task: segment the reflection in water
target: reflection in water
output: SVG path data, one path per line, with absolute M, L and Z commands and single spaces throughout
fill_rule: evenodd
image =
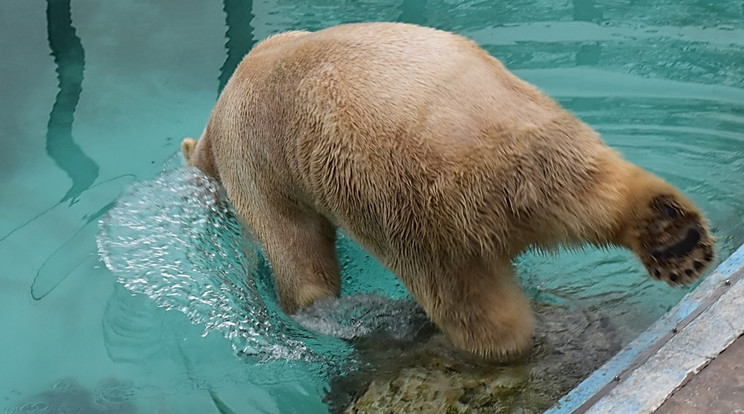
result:
M 252 0 L 223 0 L 223 8 L 226 15 L 226 27 L 227 25 L 226 38 L 227 57 L 220 70 L 219 83 L 219 91 L 221 91 L 242 59 L 254 45 L 253 30 L 251 23 L 254 17 Z
M 57 213 L 64 202 L 69 200 L 71 205 L 80 201 L 81 194 L 88 190 L 93 189 L 83 204 L 90 209 L 84 216 L 84 224 L 75 234 L 59 246 L 44 262 L 37 271 L 31 287 L 31 295 L 34 300 L 41 300 L 52 291 L 74 271 L 92 257 L 91 246 L 85 241 L 90 241 L 95 231 L 95 224 L 99 217 L 108 210 L 124 182 L 131 181 L 133 176 L 125 175 L 105 181 L 93 186 L 98 176 L 99 167 L 74 141 L 72 135 L 72 127 L 74 120 L 74 113 L 81 95 L 85 60 L 84 48 L 72 24 L 70 0 L 47 0 L 46 14 L 48 39 L 51 53 L 54 58 L 59 85 L 59 89 L 49 117 L 46 138 L 46 151 L 58 167 L 62 169 L 72 180 L 72 185 L 60 201 L 0 237 L 1 243 L 20 230 L 47 215 Z M 103 202 L 99 199 L 103 193 L 107 198 Z
M 48 41 L 55 63 L 59 89 L 49 116 L 46 138 L 46 150 L 49 157 L 72 179 L 72 184 L 61 200 L 0 237 L 1 243 L 21 229 L 58 210 L 61 204 L 69 200 L 71 205 L 77 203 L 81 194 L 92 187 L 99 174 L 99 167 L 74 141 L 72 135 L 72 127 L 74 120 L 74 114 L 81 95 L 85 64 L 85 53 L 81 42 L 72 23 L 70 0 L 47 0 L 46 12 Z M 86 234 L 83 227 L 74 236 L 57 249 L 53 255 L 49 257 L 39 272 L 43 273 L 45 267 L 50 264 L 56 265 L 54 257 L 63 258 L 69 266 L 72 263 L 68 248 L 77 245 Z M 92 215 L 85 215 L 86 225 L 96 221 L 110 206 L 98 206 L 102 209 Z M 133 176 L 125 175 L 100 183 L 107 191 L 111 189 L 110 182 L 121 184 L 119 179 Z M 50 291 L 45 289 L 43 294 L 32 293 L 35 299 L 40 299 Z M 75 263 L 76 267 L 84 258 Z M 116 198 L 114 193 L 109 200 Z M 41 274 L 37 273 L 37 282 Z
M 99 169 L 98 165 L 82 151 L 72 138 L 72 126 L 74 119 L 74 113 L 81 94 L 85 59 L 84 52 L 80 39 L 76 34 L 71 18 L 70 0 L 47 0 L 47 27 L 49 44 L 55 61 L 59 84 L 59 90 L 49 118 L 46 145 L 47 152 L 54 161 L 72 180 L 72 185 L 61 201 L 75 200 L 78 195 L 90 187 L 97 177 Z

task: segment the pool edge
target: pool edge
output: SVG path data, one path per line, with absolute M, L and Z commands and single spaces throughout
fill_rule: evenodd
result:
M 545 413 L 554 414 L 596 412 L 653 412 L 693 375 L 697 373 L 744 332 L 744 324 L 735 320 L 735 315 L 741 315 L 744 310 L 744 300 L 735 300 L 744 296 L 744 256 L 744 245 L 742 245 L 714 270 L 697 288 L 690 292 L 675 306 L 610 360 L 565 396 Z

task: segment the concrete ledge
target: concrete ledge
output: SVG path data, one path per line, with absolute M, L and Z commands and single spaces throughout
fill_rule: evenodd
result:
M 575 413 L 649 413 L 654 411 L 677 389 L 689 378 L 697 373 L 744 332 L 744 295 L 744 244 L 726 260 L 695 289 L 683 298 L 679 303 L 624 349 L 546 412 L 552 414 Z

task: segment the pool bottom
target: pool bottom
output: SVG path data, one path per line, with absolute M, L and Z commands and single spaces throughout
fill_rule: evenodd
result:
M 579 385 L 547 412 L 551 414 L 574 413 L 625 413 L 654 412 L 678 389 L 704 368 L 739 337 L 744 333 L 744 321 L 739 317 L 744 311 L 744 262 L 744 244 L 693 291 L 686 296 L 672 309 L 618 354 Z

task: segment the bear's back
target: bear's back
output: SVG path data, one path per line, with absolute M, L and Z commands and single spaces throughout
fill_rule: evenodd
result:
M 456 141 L 448 143 L 460 146 L 470 140 L 486 137 L 485 129 L 508 129 L 550 121 L 564 111 L 534 87 L 518 78 L 474 43 L 460 36 L 434 29 L 400 23 L 360 23 L 337 26 L 316 32 L 291 32 L 279 34 L 259 43 L 240 66 L 235 77 L 244 81 L 249 80 L 256 86 L 273 85 L 262 99 L 283 99 L 282 108 L 288 104 L 287 99 L 293 99 L 295 105 L 309 105 L 313 111 L 321 110 L 336 117 L 330 121 L 345 123 L 348 128 L 367 135 L 372 126 L 361 122 L 370 118 L 376 129 L 418 130 L 427 135 L 431 144 L 434 139 Z M 352 119 L 343 119 L 345 113 Z M 442 131 L 443 126 L 452 131 Z
M 322 213 L 357 236 L 372 251 L 400 250 L 409 248 L 430 250 L 451 246 L 478 246 L 484 250 L 503 250 L 510 231 L 566 202 L 565 196 L 578 197 L 592 179 L 592 157 L 604 149 L 596 134 L 532 86 L 510 73 L 500 62 L 463 37 L 432 29 L 397 23 L 364 23 L 339 26 L 313 33 L 296 32 L 274 36 L 246 56 L 220 98 L 215 112 L 232 124 L 227 130 L 243 134 L 226 142 L 249 156 L 254 175 L 271 174 L 271 181 L 256 183 L 266 192 L 280 188 L 290 199 Z M 402 244 L 392 250 L 390 243 Z

